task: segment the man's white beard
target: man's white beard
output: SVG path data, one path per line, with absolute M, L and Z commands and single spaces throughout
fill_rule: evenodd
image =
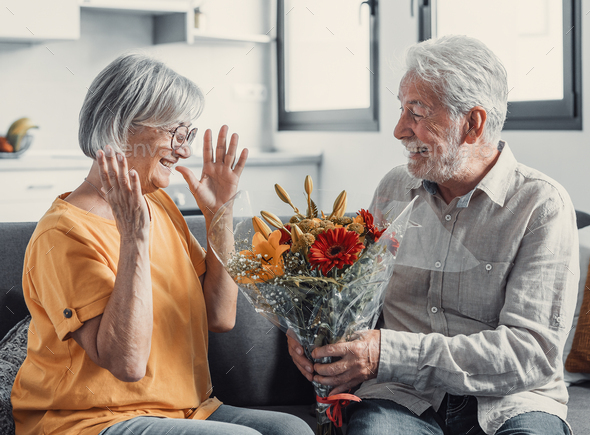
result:
M 415 160 L 411 158 L 408 162 L 407 169 L 410 174 L 416 178 L 429 180 L 441 184 L 451 179 L 459 181 L 467 177 L 469 173 L 468 164 L 469 156 L 467 151 L 461 147 L 461 134 L 458 127 L 453 125 L 448 132 L 446 138 L 447 146 L 444 148 L 438 145 L 426 145 L 417 138 L 402 141 L 403 146 L 420 149 L 427 146 L 429 155 L 427 159 L 422 158 Z

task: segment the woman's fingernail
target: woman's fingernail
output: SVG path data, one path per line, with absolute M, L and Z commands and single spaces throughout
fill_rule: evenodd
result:
M 123 159 L 121 154 L 117 154 L 117 160 L 120 162 L 122 162 Z
M 313 373 L 313 371 L 311 367 L 310 366 L 306 366 L 306 370 L 310 373 Z
M 302 351 L 301 348 L 296 348 L 296 352 L 300 355 L 302 355 Z

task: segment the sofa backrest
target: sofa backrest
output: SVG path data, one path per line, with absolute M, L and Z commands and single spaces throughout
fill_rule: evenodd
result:
M 288 405 L 313 403 L 314 397 L 312 386 L 298 371 L 292 362 L 288 353 L 285 335 L 256 312 L 240 292 L 238 300 L 237 319 L 235 329 L 225 334 L 209 333 L 209 359 L 214 395 L 227 404 L 238 406 Z M 25 250 L 37 223 L 0 223 L 0 338 L 28 313 L 22 293 L 22 272 Z M 205 221 L 202 216 L 191 216 L 186 218 L 188 226 L 202 246 L 206 247 L 206 232 Z
M 28 313 L 24 300 L 22 292 L 22 273 L 25 251 L 29 240 L 36 226 L 36 222 L 28 223 L 0 223 L 0 338 L 5 336 L 8 331 L 19 321 L 25 317 Z

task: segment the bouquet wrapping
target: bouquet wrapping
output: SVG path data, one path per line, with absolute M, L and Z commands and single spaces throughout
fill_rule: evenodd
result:
M 385 291 L 391 278 L 398 249 L 409 226 L 419 226 L 409 220 L 413 202 L 398 208 L 395 219 L 385 215 L 385 225 L 377 226 L 371 213 L 362 209 L 354 216 L 345 216 L 346 192 L 342 192 L 336 199 L 332 212 L 328 215 L 319 211 L 311 198 L 312 180 L 307 176 L 305 183 L 307 210 L 304 214 L 294 205 L 286 191 L 279 186 L 274 186 L 279 198 L 293 208 L 294 215 L 285 223 L 271 212 L 261 211 L 261 218 L 252 214 L 247 192 L 241 191 L 217 212 L 212 222 L 208 235 L 210 246 L 256 311 L 282 330 L 296 337 L 304 348 L 306 356 L 313 361 L 311 354 L 314 348 L 345 340 L 354 340 L 356 332 L 374 328 L 382 308 Z M 341 407 L 358 398 L 352 395 L 330 396 L 331 387 L 313 382 L 317 398 L 317 434 L 339 433 L 341 424 Z M 227 230 L 233 233 L 233 245 L 227 244 Z M 313 362 L 330 363 L 332 358 L 323 358 Z

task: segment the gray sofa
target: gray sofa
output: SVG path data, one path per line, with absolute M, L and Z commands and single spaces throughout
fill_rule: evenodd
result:
M 312 387 L 296 369 L 288 354 L 284 334 L 254 311 L 240 293 L 236 326 L 232 331 L 224 334 L 210 333 L 209 356 L 214 395 L 227 404 L 288 412 L 302 417 L 314 428 L 315 422 L 313 411 L 314 395 Z M 28 313 L 22 294 L 22 266 L 26 247 L 36 223 L 0 223 L 0 337 L 5 337 L 0 344 L 0 435 L 13 433 L 10 399 L 10 390 L 17 370 L 25 356 L 26 336 L 23 341 Z M 569 421 L 576 434 L 590 434 L 590 420 L 587 415 L 590 402 L 590 384 L 570 386 Z M 203 217 L 187 217 L 188 226 L 199 241 L 205 246 L 205 226 Z

